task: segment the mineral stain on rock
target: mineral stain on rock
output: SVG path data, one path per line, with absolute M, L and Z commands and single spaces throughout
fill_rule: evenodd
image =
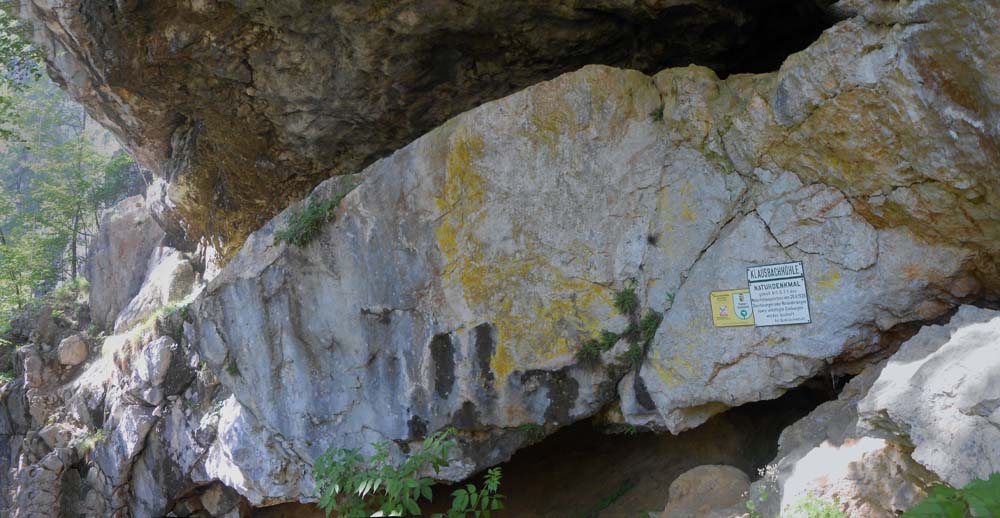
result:
M 433 337 L 430 344 L 430 350 L 434 368 L 434 389 L 437 395 L 443 399 L 447 399 L 450 395 L 456 379 L 455 370 L 455 351 L 451 334 L 438 334 Z

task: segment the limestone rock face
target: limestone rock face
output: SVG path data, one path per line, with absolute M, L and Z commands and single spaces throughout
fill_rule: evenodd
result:
M 547 0 L 475 1 L 456 4 L 432 0 L 381 3 L 336 1 L 319 3 L 248 1 L 200 2 L 178 1 L 101 3 L 85 0 L 20 0 L 22 16 L 35 21 L 36 40 L 48 49 L 52 73 L 147 165 L 172 182 L 169 191 L 162 191 L 161 209 L 185 215 L 188 234 L 195 238 L 206 233 L 222 238 L 233 252 L 245 237 L 293 199 L 332 174 L 353 173 L 462 111 L 592 62 L 653 71 L 698 61 L 722 71 L 758 71 L 779 65 L 784 54 L 808 44 L 827 24 L 826 0 L 781 2 L 708 0 L 589 0 L 557 3 Z M 787 41 L 793 49 L 774 44 Z
M 660 518 L 738 518 L 746 512 L 745 503 L 750 484 L 748 475 L 733 466 L 707 465 L 694 468 L 681 475 L 669 486 L 669 503 Z
M 3 399 L 12 423 L 13 495 L 27 503 L 33 486 L 52 496 L 74 486 L 77 514 L 104 516 L 219 513 L 316 497 L 309 467 L 328 446 L 369 449 L 374 442 L 389 442 L 397 456 L 432 431 L 455 426 L 460 443 L 441 479 L 456 480 L 507 458 L 518 448 L 558 428 L 616 406 L 627 424 L 670 432 L 690 429 L 727 408 L 775 397 L 817 375 L 882 358 L 899 328 L 939 318 L 966 301 L 997 294 L 1000 87 L 997 0 L 982 2 L 973 14 L 962 1 L 842 3 L 858 15 L 839 23 L 774 73 L 720 77 L 706 67 L 671 68 L 652 76 L 638 71 L 591 65 L 464 112 L 355 175 L 336 175 L 256 231 L 205 288 L 169 221 L 158 224 L 140 199 L 126 200 L 105 221 L 90 265 L 94 320 L 116 331 L 81 372 L 59 368 L 45 347 L 27 346 L 17 353 L 25 381 Z M 532 47 L 532 37 L 577 38 L 553 29 L 564 17 L 585 28 L 595 13 L 628 11 L 612 1 L 582 11 L 553 2 L 469 4 L 478 15 L 429 17 L 418 2 L 362 9 L 335 3 L 304 18 L 295 8 L 248 3 L 22 1 L 22 11 L 44 22 L 38 33 L 56 49 L 52 66 L 148 162 L 165 161 L 149 200 L 159 214 L 186 213 L 194 236 L 212 213 L 227 246 L 292 193 L 332 173 L 351 171 L 463 109 L 548 75 L 518 67 L 526 58 L 559 60 Z M 933 372 L 942 361 L 965 373 L 993 366 L 973 336 L 993 336 L 986 327 L 935 353 L 916 345 L 900 351 L 909 360 L 886 370 L 927 380 L 925 389 L 880 379 L 859 412 L 855 404 L 881 371 L 862 372 L 846 397 L 786 434 L 777 480 L 786 498 L 812 483 L 800 461 L 838 454 L 844 476 L 816 491 L 841 492 L 864 517 L 894 512 L 913 502 L 933 479 L 962 480 L 998 465 L 948 448 L 955 445 L 921 431 L 934 423 L 921 398 L 939 396 L 937 411 L 955 418 L 949 429 L 983 445 L 997 443 L 985 426 L 997 417 L 993 389 L 970 382 L 950 387 Z M 713 328 L 708 293 L 746 286 L 746 267 L 784 261 L 803 261 L 813 322 L 803 326 Z M 460 46 L 504 30 L 487 24 L 511 13 L 526 17 L 527 43 L 491 42 L 491 57 L 470 68 L 445 45 L 438 60 L 413 61 L 458 81 L 431 76 L 412 92 L 409 44 L 453 33 L 435 25 L 459 22 Z M 312 240 L 299 246 L 278 239 L 300 210 L 349 190 Z M 651 310 L 664 315 L 655 333 L 630 347 L 630 320 Z M 577 353 L 603 331 L 628 335 L 594 361 Z M 615 295 L 634 288 L 639 305 L 630 316 L 615 310 Z M 156 313 L 163 302 L 194 298 L 184 313 Z M 399 33 L 392 50 L 367 39 L 381 30 Z M 305 36 L 321 27 L 338 27 L 341 39 Z M 352 51 L 334 59 L 312 45 Z M 645 2 L 653 10 L 686 2 Z M 939 462 L 948 455 L 962 461 L 961 468 Z M 498 76 L 513 79 L 490 90 Z
M 1000 453 L 997 449 L 996 401 L 997 349 L 1000 345 L 1000 312 L 963 305 L 946 325 L 927 326 L 909 340 L 887 361 L 871 366 L 850 382 L 836 401 L 826 403 L 782 433 L 778 456 L 765 478 L 754 484 L 755 499 L 766 493 L 770 496 L 759 503 L 765 516 L 778 514 L 808 494 L 831 501 L 836 498 L 851 517 L 891 518 L 922 500 L 931 484 L 942 482 L 958 487 L 1000 470 Z
M 139 291 L 146 276 L 147 264 L 154 248 L 159 245 L 164 235 L 163 231 L 153 218 L 141 196 L 133 196 L 120 202 L 108 212 L 101 224 L 101 230 L 96 238 L 92 254 L 87 261 L 87 277 L 91 284 L 90 301 L 92 319 L 101 326 L 112 326 L 120 312 Z
M 198 275 L 189 259 L 178 250 L 166 246 L 154 248 L 149 256 L 141 288 L 122 310 L 115 319 L 114 328 L 116 332 L 125 330 L 140 322 L 168 304 L 179 301 L 190 292 L 198 280 Z
M 927 327 L 907 342 L 888 362 L 866 397 L 858 405 L 859 417 L 866 431 L 912 448 L 912 458 L 949 485 L 961 488 L 974 479 L 985 479 L 1000 469 L 1000 354 L 1000 312 L 964 306 L 948 325 Z
M 455 425 L 469 434 L 449 479 L 504 458 L 524 441 L 516 428 L 527 423 L 555 427 L 586 417 L 619 398 L 628 423 L 676 432 L 696 426 L 726 408 L 779 395 L 834 364 L 862 359 L 883 349 L 882 335 L 899 324 L 936 318 L 982 289 L 976 260 L 992 246 L 938 230 L 922 204 L 892 206 L 899 218 L 875 217 L 868 197 L 858 200 L 858 186 L 837 180 L 851 174 L 886 194 L 905 187 L 917 175 L 942 188 L 990 193 L 997 187 L 996 162 L 960 151 L 977 144 L 997 113 L 988 96 L 965 118 L 953 119 L 949 97 L 924 80 L 915 48 L 928 40 L 954 61 L 968 60 L 964 43 L 947 43 L 946 34 L 994 35 L 990 22 L 963 16 L 955 2 L 930 2 L 949 21 L 892 27 L 858 18 L 840 23 L 776 74 L 731 77 L 723 82 L 705 68 L 670 69 L 654 77 L 595 65 L 464 113 L 364 171 L 365 181 L 335 209 L 335 218 L 308 246 L 290 246 L 274 238 L 300 206 L 294 206 L 253 235 L 195 303 L 192 341 L 226 386 L 267 432 L 279 436 L 307 460 L 331 445 L 365 448 L 374 441 L 415 441 L 429 431 Z M 812 325 L 716 329 L 711 326 L 708 292 L 745 286 L 748 265 L 803 260 L 812 307 Z M 641 308 L 666 313 L 637 373 L 613 357 L 597 368 L 576 359 L 581 343 L 605 330 L 622 333 L 628 322 L 612 308 L 612 297 L 635 279 Z M 883 131 L 860 130 L 847 120 L 904 108 L 910 114 Z M 969 228 L 991 225 L 989 194 L 965 198 Z M 885 173 L 877 162 L 848 160 L 877 147 L 883 161 L 912 163 L 907 177 Z M 829 112 L 841 118 L 816 127 L 792 121 Z M 342 188 L 343 178 L 327 182 L 312 195 L 319 200 Z M 825 149 L 823 175 L 802 158 Z M 933 152 L 956 160 L 916 160 Z M 865 105 L 840 104 L 862 94 Z M 996 79 L 975 75 L 987 90 Z M 845 55 L 843 60 L 823 61 L 821 55 Z M 985 39 L 979 52 L 997 52 Z M 805 76 L 806 62 L 820 72 Z

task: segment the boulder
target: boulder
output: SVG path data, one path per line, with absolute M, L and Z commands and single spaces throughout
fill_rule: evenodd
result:
M 949 232 L 917 204 L 894 206 L 895 220 L 875 216 L 869 204 L 858 203 L 859 186 L 839 181 L 847 175 L 862 177 L 871 191 L 893 192 L 920 178 L 943 189 L 973 188 L 985 194 L 967 198 L 968 228 L 995 227 L 989 193 L 998 187 L 993 159 L 961 151 L 981 140 L 977 131 L 939 108 L 954 102 L 923 80 L 917 47 L 927 41 L 956 61 L 967 59 L 965 43 L 948 43 L 946 34 L 990 34 L 992 22 L 966 17 L 957 2 L 937 0 L 934 9 L 955 15 L 940 24 L 890 27 L 861 18 L 843 21 L 773 75 L 718 77 L 705 67 L 670 69 L 654 76 L 594 65 L 469 111 L 364 170 L 364 182 L 344 197 L 313 241 L 298 247 L 278 238 L 294 216 L 306 206 L 346 192 L 350 179 L 336 176 L 255 233 L 192 305 L 192 343 L 236 400 L 255 416 L 262 433 L 280 436 L 308 460 L 332 446 L 367 449 L 374 442 L 413 443 L 432 431 L 455 425 L 465 434 L 455 462 L 438 476 L 455 479 L 502 460 L 525 442 L 516 427 L 535 424 L 549 430 L 590 416 L 619 398 L 628 423 L 674 433 L 697 426 L 726 408 L 777 396 L 837 364 L 853 365 L 887 347 L 886 335 L 901 325 L 936 318 L 981 292 L 983 271 L 975 260 L 994 246 Z M 708 292 L 745 287 L 747 266 L 802 260 L 811 303 L 812 324 L 799 326 L 713 328 Z M 614 309 L 615 294 L 634 285 L 640 312 L 662 312 L 664 320 L 630 369 L 628 355 L 583 362 L 577 351 L 603 331 L 623 333 L 629 321 Z M 842 108 L 864 118 L 870 109 L 912 111 L 913 118 L 894 121 L 893 136 L 876 130 L 831 134 L 797 120 L 814 104 L 819 115 L 862 93 L 865 103 Z M 888 154 L 880 159 L 913 164 L 905 175 L 886 174 L 872 162 L 851 162 L 857 150 L 878 147 Z M 986 97 L 968 116 L 988 127 L 997 113 Z M 828 149 L 823 176 L 800 158 Z M 891 49 L 862 58 L 823 60 L 830 52 L 849 56 L 868 48 Z M 775 152 L 797 139 L 802 156 Z M 815 77 L 802 75 L 807 59 L 823 72 Z M 832 90 L 818 90 L 818 78 L 829 78 Z M 947 168 L 927 155 L 953 157 Z M 973 74 L 988 89 L 995 79 Z
M 912 450 L 912 458 L 946 483 L 960 488 L 975 479 L 985 479 L 1000 470 L 1000 342 L 1000 312 L 965 305 L 946 325 L 926 327 L 908 341 L 891 357 L 865 398 L 857 405 L 862 430 Z
M 150 254 L 140 289 L 117 315 L 114 324 L 115 333 L 122 332 L 150 317 L 158 310 L 189 295 L 197 281 L 197 275 L 190 260 L 181 251 L 168 247 L 157 247 Z
M 94 322 L 103 327 L 112 326 L 120 312 L 139 291 L 145 279 L 150 256 L 165 234 L 147 209 L 142 196 L 133 196 L 118 203 L 105 214 L 86 266 L 86 275 L 91 285 L 90 297 L 91 315 Z
M 890 518 L 920 502 L 934 483 L 946 483 L 956 488 L 1000 470 L 996 416 L 996 373 L 1000 371 L 995 354 L 1000 344 L 1000 312 L 963 305 L 947 324 L 924 327 L 886 361 L 869 367 L 847 385 L 837 400 L 824 404 L 781 434 L 779 454 L 763 479 L 754 483 L 753 496 L 764 516 L 778 515 L 808 496 L 840 504 L 850 517 Z
M 750 483 L 749 477 L 742 471 L 732 466 L 716 465 L 704 465 L 692 469 L 682 474 L 672 482 L 669 488 L 669 501 L 660 518 L 739 518 L 747 512 L 745 506 Z
M 74 334 L 62 340 L 59 344 L 57 350 L 58 357 L 60 364 L 67 366 L 75 366 L 85 361 L 89 352 L 87 341 L 81 334 Z

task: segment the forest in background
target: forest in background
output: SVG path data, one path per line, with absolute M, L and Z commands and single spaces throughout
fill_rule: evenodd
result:
M 8 336 L 12 323 L 18 315 L 29 314 L 48 301 L 58 286 L 75 292 L 82 283 L 82 271 L 93 239 L 101 224 L 102 212 L 127 196 L 145 191 L 145 178 L 130 156 L 120 148 L 113 136 L 88 117 L 83 107 L 72 100 L 43 73 L 43 66 L 38 52 L 27 43 L 26 26 L 11 15 L 9 1 L 0 4 L 0 164 L 0 336 Z

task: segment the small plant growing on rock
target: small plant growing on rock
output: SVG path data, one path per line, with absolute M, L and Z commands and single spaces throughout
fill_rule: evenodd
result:
M 518 426 L 517 430 L 526 436 L 529 440 L 533 441 L 541 439 L 544 435 L 544 427 L 538 424 L 532 423 L 525 423 Z
M 275 236 L 277 240 L 298 246 L 304 246 L 316 237 L 324 224 L 334 219 L 333 210 L 355 185 L 348 185 L 324 200 L 309 198 L 305 202 L 304 206 L 293 212 L 288 218 L 284 228 L 276 232 Z
M 367 459 L 356 449 L 330 449 L 319 458 L 312 470 L 320 494 L 319 507 L 329 516 L 335 512 L 337 517 L 354 518 L 373 516 L 409 516 L 421 514 L 419 501 L 432 499 L 434 480 L 419 475 L 429 469 L 437 472 L 448 464 L 448 451 L 456 445 L 450 438 L 455 431 L 449 429 L 427 437 L 418 451 L 412 454 L 400 465 L 393 465 L 388 443 L 374 444 L 375 454 Z M 503 508 L 503 496 L 498 493 L 501 476 L 499 467 L 488 470 L 482 489 L 470 484 L 452 493 L 452 505 L 448 512 L 434 515 L 436 517 L 457 518 L 469 516 L 489 518 L 492 513 Z
M 101 429 L 94 432 L 90 433 L 83 437 L 78 446 L 79 451 L 84 455 L 91 451 L 95 447 L 109 437 L 109 433 L 105 429 Z
M 639 300 L 635 290 L 635 281 L 631 281 L 620 291 L 616 292 L 613 301 L 613 305 L 619 313 L 626 316 L 630 316 L 638 308 Z
M 576 353 L 576 357 L 579 362 L 592 367 L 597 365 L 600 363 L 601 355 L 601 345 L 599 340 L 591 338 L 584 341 Z
M 640 318 L 639 298 L 635 289 L 636 283 L 633 279 L 628 281 L 623 289 L 615 293 L 612 304 L 618 312 L 628 318 L 628 325 L 621 335 L 604 329 L 597 338 L 591 338 L 583 341 L 576 353 L 576 358 L 580 363 L 592 367 L 600 363 L 602 353 L 612 348 L 621 339 L 627 340 L 629 347 L 617 360 L 632 369 L 639 368 L 660 324 L 663 318 L 663 313 L 648 309 Z
M 662 320 L 662 314 L 653 310 L 648 310 L 639 321 L 639 329 L 641 340 L 647 345 L 651 342 Z
M 795 502 L 787 509 L 787 514 L 783 514 L 782 518 L 847 518 L 846 514 L 840 509 L 840 504 L 838 500 L 830 501 L 821 499 L 812 494 L 808 494 Z

